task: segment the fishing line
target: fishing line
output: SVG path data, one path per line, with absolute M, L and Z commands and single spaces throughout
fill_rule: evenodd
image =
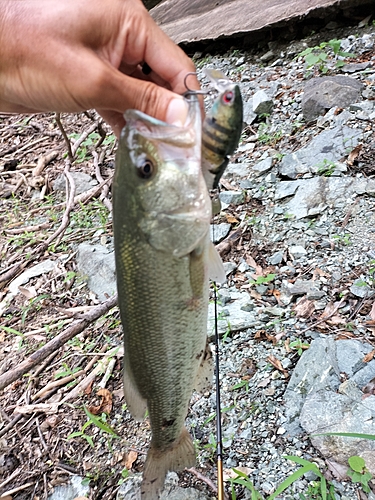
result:
M 217 286 L 215 281 L 213 281 L 214 299 L 214 316 L 215 338 L 215 374 L 216 396 L 216 432 L 217 444 L 216 448 L 217 462 L 217 472 L 218 494 L 218 500 L 224 500 L 223 464 L 222 461 L 223 457 L 222 448 L 222 429 L 221 425 L 222 421 L 221 408 L 220 380 L 219 376 L 220 372 L 219 353 L 218 317 L 217 304 Z M 212 225 L 213 241 L 214 239 L 214 232 L 215 224 Z

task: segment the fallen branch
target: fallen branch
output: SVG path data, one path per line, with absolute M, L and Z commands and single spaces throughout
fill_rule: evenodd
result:
M 44 169 L 52 160 L 56 159 L 59 153 L 56 151 L 52 151 L 52 152 L 46 155 L 39 157 L 37 164 L 32 173 L 33 178 L 41 175 Z
M 55 116 L 56 122 L 61 133 L 62 133 L 67 149 L 69 159 L 72 163 L 74 160 L 74 156 L 72 152 L 71 142 L 70 141 L 62 124 L 61 119 L 61 114 L 56 112 Z
M 73 338 L 80 333 L 90 324 L 105 314 L 117 304 L 117 297 L 116 295 L 97 306 L 87 313 L 82 315 L 80 319 L 74 322 L 60 334 L 32 354 L 15 368 L 7 372 L 0 376 L 0 391 L 13 382 L 21 377 L 31 369 L 45 359 L 56 350 L 61 348 L 65 343 Z

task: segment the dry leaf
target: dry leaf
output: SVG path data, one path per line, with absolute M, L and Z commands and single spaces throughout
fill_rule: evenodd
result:
M 333 302 L 329 302 L 325 308 L 319 319 L 323 320 L 331 316 L 336 310 L 336 304 Z
M 127 455 L 126 459 L 125 464 L 126 469 L 131 470 L 132 467 L 135 461 L 137 460 L 138 454 L 136 451 L 131 450 Z
M 239 221 L 233 216 L 229 214 L 225 214 L 226 219 L 228 223 L 232 224 L 233 223 L 239 223 Z
M 263 276 L 263 270 L 261 266 L 257 264 L 251 255 L 247 255 L 245 260 L 249 266 L 255 269 L 255 274 L 252 275 L 253 278 L 256 279 L 261 276 Z
M 370 316 L 373 321 L 375 321 L 375 300 L 374 303 L 373 302 L 371 310 L 370 312 Z
M 84 392 L 86 395 L 90 395 L 92 391 L 92 387 L 94 382 L 93 379 L 87 386 L 84 391 Z
M 334 478 L 340 482 L 347 478 L 347 474 L 348 466 L 329 459 L 327 460 L 326 458 L 326 461 L 328 468 L 331 472 Z
M 270 378 L 268 378 L 261 380 L 257 385 L 257 387 L 265 387 L 269 384 L 271 380 Z
M 259 341 L 265 340 L 267 339 L 266 335 L 266 331 L 264 330 L 259 330 L 255 333 L 254 338 L 255 339 Z
M 313 313 L 315 310 L 315 303 L 305 297 L 303 297 L 296 305 L 293 310 L 295 311 L 297 317 L 310 318 Z
M 34 286 L 30 286 L 29 288 L 21 286 L 18 286 L 18 289 L 28 300 L 36 297 L 38 295 Z
M 362 144 L 359 144 L 352 150 L 348 156 L 347 162 L 351 167 L 357 159 L 362 148 Z
M 260 300 L 262 296 L 262 295 L 255 290 L 253 289 L 251 289 L 249 293 L 251 297 L 257 300 Z
M 335 315 L 328 319 L 327 319 L 326 323 L 331 326 L 345 325 L 347 324 L 347 320 L 346 320 L 341 316 Z
M 267 362 L 268 361 L 279 371 L 283 374 L 286 379 L 289 375 L 286 369 L 284 369 L 281 363 L 275 356 L 271 355 L 270 354 L 267 358 Z
M 364 356 L 363 361 L 364 363 L 368 363 L 369 362 L 373 359 L 375 354 L 375 350 L 373 350 L 371 351 Z
M 329 276 L 329 274 L 319 268 L 317 268 L 313 271 L 312 276 L 312 280 L 314 281 L 321 276 Z
M 103 413 L 105 413 L 109 415 L 112 409 L 112 396 L 111 392 L 107 389 L 103 388 L 105 389 L 100 389 L 97 393 L 98 396 L 101 397 L 101 401 L 99 406 L 92 406 L 88 407 L 89 411 L 93 414 L 96 415 Z
M 374 378 L 363 387 L 362 390 L 365 394 L 375 394 L 375 378 Z
M 233 470 L 234 469 L 224 469 L 223 472 L 223 480 L 226 481 L 238 477 L 238 473 L 237 475 Z M 251 469 L 247 467 L 239 466 L 234 468 L 247 475 L 249 475 L 255 469 Z

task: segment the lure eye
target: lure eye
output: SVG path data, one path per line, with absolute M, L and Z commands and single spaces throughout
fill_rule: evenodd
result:
M 223 94 L 223 103 L 226 104 L 231 104 L 234 100 L 234 92 L 232 91 L 228 91 Z
M 149 179 L 153 174 L 154 170 L 154 166 L 151 160 L 147 159 L 144 159 L 141 164 L 137 166 L 137 172 L 139 176 L 143 179 Z

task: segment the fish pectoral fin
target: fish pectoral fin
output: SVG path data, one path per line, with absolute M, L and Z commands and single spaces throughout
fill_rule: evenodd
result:
M 123 379 L 124 395 L 126 403 L 127 403 L 128 409 L 135 420 L 140 421 L 144 420 L 147 408 L 147 403 L 145 399 L 141 396 L 132 379 L 132 376 L 128 368 L 128 363 L 126 363 L 126 357 L 125 355 L 124 364 L 124 374 Z
M 194 389 L 198 392 L 202 393 L 211 387 L 213 376 L 213 358 L 211 349 L 207 338 L 206 346 L 204 351 L 200 359 L 200 363 L 195 380 Z
M 226 280 L 226 276 L 225 271 L 222 260 L 213 243 L 210 241 L 208 252 L 208 274 L 210 279 L 219 283 L 224 283 Z
M 178 439 L 169 448 L 161 450 L 154 447 L 152 443 L 147 455 L 143 474 L 143 478 L 141 486 L 141 500 L 154 500 L 158 499 L 160 493 L 163 488 L 166 475 L 168 471 L 180 471 L 187 467 L 194 467 L 196 460 L 194 446 L 190 435 L 184 426 Z

